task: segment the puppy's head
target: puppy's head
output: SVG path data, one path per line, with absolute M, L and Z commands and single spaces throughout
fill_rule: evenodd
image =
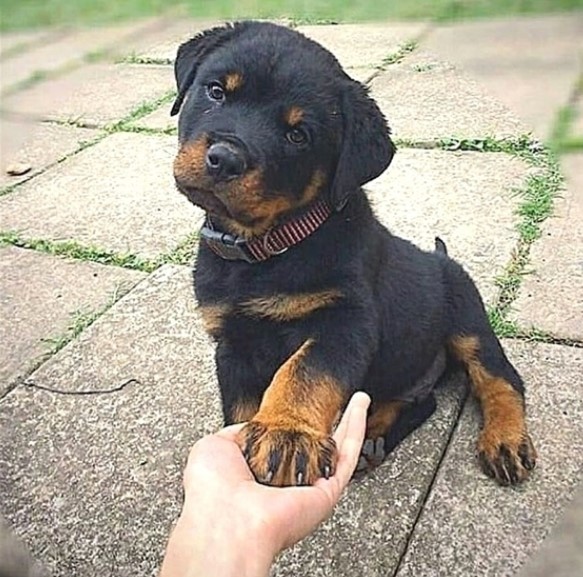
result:
M 341 207 L 352 192 L 384 171 L 392 159 L 394 148 L 383 116 L 362 85 L 350 79 L 328 51 L 295 31 L 267 23 L 244 22 L 208 30 L 180 46 L 175 65 L 178 94 L 172 113 L 180 111 L 179 124 L 180 147 L 173 167 L 177 188 L 191 200 L 219 220 L 228 231 L 248 237 L 262 234 L 272 226 L 291 217 L 318 198 L 325 198 L 335 208 Z

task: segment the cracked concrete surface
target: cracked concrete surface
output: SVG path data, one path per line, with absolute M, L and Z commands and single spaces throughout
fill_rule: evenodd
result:
M 126 577 L 156 575 L 170 529 L 181 505 L 181 473 L 191 444 L 222 425 L 213 359 L 213 347 L 203 332 L 192 293 L 190 266 L 165 265 L 150 274 L 76 258 L 60 258 L 40 242 L 35 249 L 1 246 L 0 259 L 0 354 L 0 516 L 0 573 L 12 564 L 12 577 L 49 574 L 55 577 Z M 575 575 L 564 568 L 582 564 L 576 552 L 583 526 L 577 493 L 583 471 L 580 317 L 577 288 L 580 279 L 573 263 L 581 244 L 576 221 L 579 185 L 575 155 L 561 159 L 571 177 L 555 219 L 548 221 L 532 251 L 534 274 L 523 279 L 512 316 L 522 328 L 534 323 L 559 341 L 554 345 L 506 340 L 508 354 L 526 376 L 529 414 L 541 462 L 532 480 L 517 490 L 503 489 L 484 477 L 475 463 L 474 445 L 479 419 L 472 403 L 463 404 L 464 376 L 458 375 L 439 392 L 439 410 L 370 476 L 351 484 L 333 517 L 308 539 L 279 557 L 273 575 L 433 577 L 515 575 L 525 563 L 523 575 Z M 435 235 L 443 236 L 452 254 L 473 273 L 487 302 L 493 306 L 498 296 L 497 279 L 514 256 L 518 240 L 515 189 L 523 187 L 533 168 L 510 154 L 427 149 L 427 143 L 444 138 L 475 139 L 522 135 L 534 127 L 543 138 L 575 77 L 583 12 L 567 15 L 445 25 L 393 23 L 299 27 L 301 31 L 328 46 L 360 81 L 375 75 L 369 85 L 398 137 L 420 148 L 401 147 L 391 168 L 368 187 L 376 211 L 387 227 L 430 250 Z M 33 171 L 22 178 L 1 176 L 0 240 L 9 244 L 13 234 L 42 241 L 63 241 L 156 259 L 173 250 L 199 227 L 202 215 L 175 192 L 170 171 L 176 138 L 156 132 L 174 128 L 166 103 L 154 108 L 151 103 L 174 89 L 171 64 L 177 44 L 209 23 L 163 19 L 94 31 L 46 31 L 2 36 L 2 88 L 18 89 L 19 74 L 35 72 L 38 61 L 52 61 L 54 73 L 4 98 L 0 109 L 2 161 L 24 147 Z M 76 337 L 33 371 L 44 340 L 65 335 L 79 309 L 101 310 L 120 281 L 132 288 Z M 422 45 L 392 65 L 389 58 L 414 40 Z M 93 45 L 104 47 L 98 62 L 83 62 Z M 107 134 L 73 124 L 109 125 Z M 86 135 L 104 137 L 99 143 L 85 142 Z M 552 72 L 552 82 L 538 73 L 543 69 Z M 544 36 L 549 40 L 535 47 L 532 40 Z

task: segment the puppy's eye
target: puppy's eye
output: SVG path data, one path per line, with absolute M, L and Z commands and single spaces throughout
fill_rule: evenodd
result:
M 210 99 L 218 102 L 222 102 L 225 98 L 225 92 L 223 86 L 217 81 L 212 81 L 207 86 L 207 94 Z
M 308 136 L 305 130 L 298 128 L 293 128 L 287 131 L 286 136 L 287 140 L 291 143 L 299 146 L 304 145 L 308 142 Z

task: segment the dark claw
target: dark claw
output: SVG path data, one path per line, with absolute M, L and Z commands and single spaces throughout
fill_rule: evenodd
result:
M 505 477 L 509 484 L 515 484 L 519 481 L 519 477 L 516 463 L 509 449 L 503 444 L 500 448 L 499 457 L 503 468 L 506 474 Z
M 296 485 L 301 486 L 306 478 L 306 470 L 308 462 L 307 455 L 301 450 L 296 456 L 295 462 L 296 472 Z
M 329 465 L 325 465 L 324 470 L 324 475 L 325 479 L 329 479 L 331 475 L 331 468 Z
M 524 442 L 519 448 L 519 456 L 523 465 L 525 469 L 530 470 L 534 469 L 535 465 L 535 461 L 534 457 L 531 453 L 530 448 L 527 442 Z
M 267 483 L 271 482 L 274 476 L 276 471 L 279 469 L 281 460 L 281 451 L 277 450 L 273 450 L 269 455 L 268 466 L 268 471 L 266 479 Z
M 486 456 L 484 452 L 480 452 L 478 456 L 479 462 L 482 469 L 486 475 L 493 478 L 497 477 L 496 471 Z

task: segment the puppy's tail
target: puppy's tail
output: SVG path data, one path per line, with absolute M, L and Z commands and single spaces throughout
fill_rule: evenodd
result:
M 447 247 L 445 243 L 441 238 L 437 237 L 435 237 L 435 252 L 440 253 L 446 256 L 448 255 Z

